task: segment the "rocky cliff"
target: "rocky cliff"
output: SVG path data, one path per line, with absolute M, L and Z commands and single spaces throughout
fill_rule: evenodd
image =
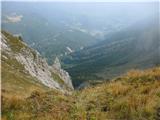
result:
M 56 57 L 54 63 L 51 68 L 51 72 L 52 70 L 54 74 L 55 72 L 60 78 L 61 79 L 63 80 L 64 84 L 66 84 L 69 88 L 73 89 L 73 85 L 72 84 L 71 79 L 67 71 L 66 71 L 61 68 L 61 64 L 58 58 L 59 57 Z
M 47 63 L 45 59 L 41 57 L 41 55 L 35 50 L 28 47 L 23 41 L 20 37 L 14 36 L 9 33 L 2 31 L 1 37 L 1 41 L 2 55 L 3 59 L 2 64 L 4 63 L 4 64 L 8 62 L 9 63 L 11 63 L 14 58 L 14 61 L 22 66 L 21 69 L 21 70 L 19 68 L 14 68 L 14 64 L 10 64 L 14 69 L 16 71 L 19 69 L 19 71 L 23 71 L 25 73 L 34 78 L 35 80 L 48 87 L 51 88 L 57 89 L 62 91 L 71 90 L 73 89 L 72 83 L 70 77 L 68 73 L 62 69 L 61 70 L 60 64 L 57 68 L 55 67 L 50 67 Z M 10 61 L 8 60 L 7 62 L 7 59 L 10 59 Z M 58 65 L 56 64 L 56 62 L 54 66 Z M 8 63 L 7 65 L 9 65 Z

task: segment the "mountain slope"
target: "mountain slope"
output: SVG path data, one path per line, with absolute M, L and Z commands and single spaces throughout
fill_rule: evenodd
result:
M 142 68 L 140 69 L 151 67 L 156 65 L 159 64 L 160 58 L 160 45 L 159 40 L 160 42 L 159 31 L 159 24 L 157 20 L 157 18 L 156 18 L 149 21 L 141 22 L 131 26 L 128 28 L 116 33 L 109 36 L 108 36 L 106 40 L 99 43 L 93 46 L 87 48 L 75 53 L 73 53 L 65 58 L 63 60 L 64 63 L 66 68 L 69 72 L 73 78 L 73 82 L 75 86 L 76 86 L 83 82 L 83 81 L 97 79 L 109 79 L 123 73 L 129 69 L 134 68 Z
M 51 2 L 22 2 L 2 1 L 2 29 L 6 30 L 14 34 L 21 34 L 27 44 L 40 52 L 43 57 L 47 58 L 47 61 L 51 64 L 53 59 L 58 55 L 60 56 L 64 55 L 66 51 L 66 47 L 69 47 L 75 51 L 79 50 L 81 48 L 92 45 L 99 41 L 103 40 L 104 37 L 121 30 L 127 27 L 132 24 L 136 21 L 143 19 L 155 13 L 158 9 L 158 5 L 156 2 L 150 3 L 118 3 L 119 4 L 111 3 L 79 3 L 75 3 L 55 2 L 57 3 Z M 112 14 L 109 12 L 112 11 Z
M 73 88 L 70 77 L 69 76 L 65 76 L 65 74 L 61 74 L 60 72 L 66 72 L 60 68 L 58 72 L 56 72 L 52 71 L 56 68 L 50 67 L 45 60 L 39 54 L 39 53 L 34 50 L 30 48 L 23 42 L 21 37 L 14 36 L 9 33 L 2 31 L 1 35 L 2 39 L 1 38 L 2 54 L 2 90 L 6 91 L 6 94 L 13 94 L 18 95 L 16 94 L 27 96 L 31 92 L 34 90 L 42 90 L 56 89 L 62 91 L 69 91 L 73 89 Z
M 47 3 L 35 3 L 37 4 L 30 2 L 25 3 L 23 2 L 2 2 L 2 13 L 2 29 L 8 31 L 13 34 L 20 34 L 24 39 L 27 44 L 33 48 L 39 51 L 43 57 L 47 58 L 47 62 L 51 64 L 53 63 L 53 59 L 57 56 L 64 55 L 67 51 L 66 47 L 69 47 L 74 50 L 79 50 L 82 46 L 84 47 L 93 43 L 95 43 L 96 39 L 91 35 L 82 31 L 77 29 L 73 29 L 72 27 L 76 27 L 68 22 L 65 13 L 62 13 L 66 11 L 56 10 L 57 5 L 50 6 L 51 11 L 50 9 L 49 11 L 48 8 Z M 42 7 L 42 8 L 47 10 L 47 13 L 38 9 L 37 6 Z M 12 19 L 19 18 L 17 17 L 21 17 L 22 18 L 18 21 L 13 22 Z M 57 14 L 57 12 L 62 14 Z M 11 7 L 14 6 L 16 7 Z
M 123 119 L 124 120 L 159 120 L 160 116 L 159 117 L 160 111 L 160 67 L 155 68 L 143 71 L 136 70 L 128 71 L 125 75 L 121 76 L 103 84 L 88 88 L 84 89 L 81 91 L 76 91 L 71 95 L 67 95 L 57 91 L 56 90 L 47 92 L 33 91 L 29 97 L 25 98 L 15 96 L 11 98 L 4 96 L 4 92 L 2 90 L 2 120 L 9 119 L 14 119 L 19 120 L 23 119 L 28 120 L 32 119 L 33 120 L 75 120 L 111 120 L 109 119 L 119 120 Z

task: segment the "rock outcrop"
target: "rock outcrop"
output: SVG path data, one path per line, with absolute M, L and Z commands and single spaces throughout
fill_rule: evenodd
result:
M 61 64 L 58 58 L 59 57 L 56 57 L 53 64 L 51 68 L 51 72 L 52 71 L 57 74 L 59 75 L 59 76 L 63 81 L 65 85 L 72 89 L 73 89 L 73 87 L 71 79 L 68 72 L 61 68 Z
M 53 67 L 56 68 L 53 70 L 47 63 L 45 59 L 41 57 L 39 53 L 35 50 L 30 48 L 21 40 L 20 41 L 18 37 L 13 36 L 10 34 L 6 32 L 3 32 L 3 34 L 1 34 L 1 42 L 2 52 L 6 54 L 12 58 L 17 60 L 18 62 L 24 66 L 24 71 L 29 74 L 44 85 L 50 88 L 58 89 L 62 91 L 71 90 L 73 89 L 72 83 L 70 77 L 68 73 L 62 69 L 60 64 L 56 63 L 57 68 Z M 57 77 L 54 76 L 59 76 L 64 82 L 66 87 L 59 81 Z

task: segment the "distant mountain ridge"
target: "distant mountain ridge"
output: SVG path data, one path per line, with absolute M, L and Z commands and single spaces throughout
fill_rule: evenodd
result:
M 2 29 L 6 30 L 13 34 L 20 34 L 24 39 L 27 44 L 31 47 L 37 50 L 41 55 L 47 59 L 47 61 L 50 65 L 53 63 L 53 59 L 57 56 L 62 57 L 68 52 L 67 47 L 71 48 L 73 52 L 74 51 L 78 51 L 83 48 L 90 46 L 102 40 L 109 35 L 125 28 L 139 20 L 143 19 L 148 16 L 152 15 L 153 13 L 157 11 L 157 3 L 117 3 L 82 3 L 76 3 L 54 2 L 20 2 L 2 1 Z
M 101 80 L 105 79 L 109 79 L 117 76 L 118 75 L 123 73 L 129 69 L 137 68 L 141 68 L 141 69 L 155 66 L 159 64 L 160 64 L 160 49 L 159 24 L 156 18 L 151 20 L 138 23 L 129 27 L 129 28 L 123 30 L 109 36 L 103 41 L 99 43 L 84 49 L 78 52 L 70 54 L 70 55 L 66 57 L 62 60 L 64 63 L 66 68 L 69 72 L 73 78 L 73 82 L 76 86 L 83 82 L 83 81 L 95 79 Z

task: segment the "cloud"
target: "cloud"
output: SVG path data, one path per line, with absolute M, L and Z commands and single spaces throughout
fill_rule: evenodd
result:
M 16 23 L 21 21 L 23 17 L 22 15 L 18 15 L 10 16 L 6 15 L 5 20 L 6 23 Z

